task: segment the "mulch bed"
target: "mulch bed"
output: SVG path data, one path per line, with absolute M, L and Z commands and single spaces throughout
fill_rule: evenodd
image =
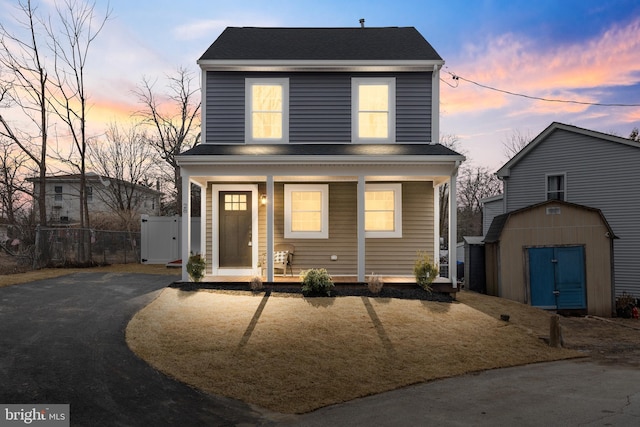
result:
M 428 292 L 416 285 L 412 286 L 403 285 L 399 286 L 389 285 L 385 285 L 378 295 L 370 292 L 366 285 L 359 285 L 353 284 L 343 285 L 337 284 L 331 292 L 330 297 L 359 296 L 364 296 L 372 298 L 390 298 L 419 300 L 441 302 L 451 302 L 455 299 L 447 293 L 432 292 Z M 224 290 L 231 291 L 251 291 L 248 283 L 190 282 L 173 282 L 170 287 L 180 289 L 184 291 L 196 291 L 202 289 Z M 260 294 L 267 292 L 298 294 L 302 294 L 301 286 L 281 285 L 270 285 L 266 284 L 263 289 L 253 293 Z M 327 295 L 321 294 L 304 294 L 304 298 L 321 297 L 327 297 Z

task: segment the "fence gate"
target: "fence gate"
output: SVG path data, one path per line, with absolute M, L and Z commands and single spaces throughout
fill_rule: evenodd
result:
M 181 258 L 181 217 L 151 217 L 147 215 L 142 215 L 141 220 L 141 262 L 144 264 L 164 264 Z

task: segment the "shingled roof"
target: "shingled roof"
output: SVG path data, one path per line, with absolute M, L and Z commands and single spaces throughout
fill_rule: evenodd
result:
M 246 27 L 228 27 L 205 52 L 199 61 L 224 60 L 403 60 L 442 61 L 441 57 L 414 27 L 356 28 L 268 28 Z

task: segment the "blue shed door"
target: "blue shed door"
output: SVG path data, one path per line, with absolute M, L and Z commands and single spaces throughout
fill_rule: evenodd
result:
M 547 309 L 586 309 L 586 295 L 584 259 L 584 248 L 580 246 L 565 247 L 528 248 L 531 305 Z

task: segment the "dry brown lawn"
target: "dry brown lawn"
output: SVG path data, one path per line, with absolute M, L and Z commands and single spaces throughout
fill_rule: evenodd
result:
M 133 351 L 160 371 L 205 391 L 237 399 L 282 413 L 304 413 L 324 406 L 421 382 L 483 370 L 581 356 L 577 351 L 548 348 L 527 325 L 519 324 L 519 316 L 512 312 L 512 322 L 506 322 L 464 303 L 447 303 L 367 297 L 305 298 L 300 295 L 274 294 L 268 296 L 246 292 L 197 291 L 189 292 L 169 288 L 133 318 L 126 331 L 127 341 Z M 544 324 L 547 313 L 532 308 L 527 317 L 534 323 Z

